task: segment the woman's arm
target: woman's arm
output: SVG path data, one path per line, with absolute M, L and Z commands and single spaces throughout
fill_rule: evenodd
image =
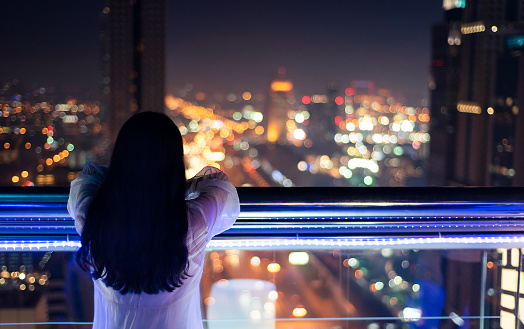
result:
M 186 181 L 186 200 L 195 199 L 200 195 L 200 191 L 197 186 L 201 182 L 205 180 L 214 179 L 218 179 L 224 181 L 229 182 L 229 178 L 225 173 L 218 169 L 214 167 L 210 166 L 206 166 L 197 174 L 191 178 Z
M 206 167 L 191 180 L 192 184 L 188 192 L 195 197 L 188 201 L 190 204 L 190 209 L 195 209 L 204 217 L 207 227 L 207 240 L 209 241 L 214 236 L 230 228 L 236 220 L 239 214 L 240 208 L 238 196 L 236 189 L 230 182 L 226 174 L 214 167 Z
M 81 234 L 85 221 L 85 217 L 90 205 L 100 186 L 103 182 L 107 174 L 108 167 L 100 166 L 94 163 L 87 163 L 77 178 L 71 182 L 71 186 L 69 196 L 67 207 L 69 213 L 75 221 L 75 226 L 78 233 Z

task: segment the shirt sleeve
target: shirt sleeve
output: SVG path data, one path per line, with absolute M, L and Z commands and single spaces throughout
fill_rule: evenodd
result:
M 230 182 L 226 174 L 214 167 L 205 167 L 192 179 L 188 181 L 189 188 L 186 194 L 187 203 L 189 211 L 193 213 L 199 213 L 204 220 L 204 224 L 208 227 L 203 231 L 206 235 L 206 241 L 210 241 L 213 236 L 223 232 L 231 227 L 238 217 L 240 210 L 239 200 L 236 188 Z M 190 223 L 191 226 L 197 223 Z
M 67 208 L 70 215 L 75 220 L 75 227 L 78 233 L 81 234 L 84 225 L 87 212 L 91 203 L 99 188 L 105 179 L 107 168 L 93 163 L 87 163 L 77 178 L 71 182 L 71 184 Z

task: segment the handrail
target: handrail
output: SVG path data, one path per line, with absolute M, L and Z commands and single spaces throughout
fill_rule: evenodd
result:
M 263 247 L 286 248 L 332 248 L 338 245 L 345 248 L 399 246 L 418 244 L 422 248 L 438 247 L 443 248 L 489 248 L 503 244 L 510 246 L 524 246 L 524 188 L 452 187 L 383 188 L 379 187 L 363 188 L 302 187 L 286 188 L 270 188 L 238 187 L 238 191 L 241 204 L 241 212 L 239 218 L 232 228 L 213 239 L 210 245 L 214 248 L 258 248 Z M 19 250 L 31 246 L 42 249 L 73 250 L 79 247 L 79 238 L 66 208 L 69 188 L 51 187 L 1 187 L 0 192 L 0 250 Z

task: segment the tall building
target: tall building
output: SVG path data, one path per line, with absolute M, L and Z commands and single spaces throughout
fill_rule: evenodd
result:
M 332 144 L 334 136 L 338 131 L 338 126 L 345 117 L 345 113 L 342 106 L 344 101 L 343 97 L 338 96 L 338 91 L 335 83 L 330 83 L 327 87 L 327 91 L 325 95 L 312 95 L 310 98 L 310 102 L 308 105 L 308 109 L 311 115 L 310 124 L 308 128 L 310 134 L 310 138 L 318 145 L 321 145 L 321 148 L 329 148 L 328 144 Z
M 524 186 L 524 114 L 521 112 L 524 98 L 524 57 L 522 53 L 524 49 L 524 29 L 520 29 L 520 35 L 509 35 L 504 38 L 504 51 L 497 57 L 496 68 L 494 102 L 492 107 L 488 109 L 492 114 L 491 119 L 492 139 L 489 172 L 491 185 L 500 186 Z
M 522 107 L 522 92 L 523 86 L 521 75 L 516 74 L 511 82 L 506 72 L 522 72 L 522 58 L 517 41 L 523 33 L 524 15 L 524 2 L 515 0 L 502 1 L 496 0 L 469 0 L 467 1 L 444 1 L 444 5 L 446 21 L 433 28 L 432 70 L 431 92 L 432 98 L 432 141 L 431 146 L 432 158 L 430 169 L 430 184 L 438 185 L 523 185 L 524 181 L 516 174 L 524 169 L 524 162 L 518 160 L 520 151 L 524 146 L 518 146 L 524 139 L 515 138 L 522 129 L 518 124 L 522 119 L 518 109 Z M 500 174 L 506 177 L 501 180 Z M 497 154 L 506 152 L 511 154 Z
M 450 1 L 444 1 L 444 21 L 433 26 L 431 32 L 431 64 L 430 69 L 431 75 L 430 88 L 431 102 L 430 106 L 431 110 L 431 159 L 428 163 L 428 170 L 429 174 L 428 181 L 429 185 L 448 185 L 447 179 L 453 176 L 454 167 L 457 106 L 457 96 L 460 74 L 460 49 L 462 36 L 460 29 L 463 8 Z
M 269 143 L 285 142 L 287 130 L 286 129 L 286 123 L 288 119 L 288 111 L 291 110 L 291 106 L 293 94 L 293 83 L 289 80 L 285 78 L 285 68 L 279 68 L 279 76 L 275 79 L 271 81 L 268 100 L 268 107 L 267 134 L 267 139 Z
M 103 11 L 102 23 L 105 29 L 102 33 L 102 41 L 105 45 L 105 52 L 102 57 L 107 64 L 105 67 L 107 75 L 103 77 L 104 92 L 108 97 L 108 106 L 106 118 L 110 132 L 113 138 L 125 120 L 134 113 L 141 111 L 164 112 L 165 82 L 165 42 L 166 0 L 160 0 L 108 0 L 107 5 Z

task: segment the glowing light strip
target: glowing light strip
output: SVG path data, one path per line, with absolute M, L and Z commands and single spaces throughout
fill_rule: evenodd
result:
M 502 222 L 492 221 L 479 222 L 475 223 L 465 222 L 434 222 L 430 223 L 412 222 L 407 223 L 403 222 L 392 222 L 382 223 L 378 220 L 372 221 L 365 219 L 361 222 L 354 222 L 354 218 L 346 219 L 349 221 L 343 221 L 339 218 L 340 222 L 322 221 L 312 221 L 317 219 L 305 218 L 303 222 L 285 221 L 272 220 L 263 222 L 236 222 L 228 232 L 233 234 L 239 230 L 249 230 L 258 235 L 260 230 L 290 230 L 297 231 L 325 229 L 338 230 L 357 230 L 362 229 L 385 230 L 400 230 L 404 233 L 409 233 L 413 230 L 421 229 L 433 232 L 440 229 L 465 229 L 477 231 L 485 231 L 492 232 L 494 228 L 502 229 L 507 228 L 524 228 L 524 223 L 513 221 Z M 58 225 L 51 223 L 39 223 L 39 225 L 22 225 L 18 223 L 0 223 L 0 232 L 7 234 L 13 234 L 22 232 L 34 234 L 39 234 L 68 233 L 76 235 L 76 231 L 72 220 L 70 225 Z
M 65 251 L 76 251 L 81 245 L 80 241 L 46 241 L 20 241 L 18 240 L 14 241 L 0 241 L 0 251 Z
M 407 202 L 383 201 L 377 202 L 369 201 L 362 201 L 358 202 L 350 201 L 345 202 L 259 202 L 253 203 L 245 202 L 241 202 L 241 206 L 279 206 L 289 206 L 293 207 L 300 206 L 319 206 L 352 207 L 373 207 L 377 206 L 386 207 L 397 206 L 420 207 L 450 206 L 454 207 L 461 206 L 496 206 L 500 207 L 511 206 L 517 206 L 524 207 L 524 203 L 512 201 L 508 202 L 489 202 L 479 201 L 475 202 L 467 201 L 453 201 L 421 202 Z M 63 209 L 65 214 L 67 214 L 67 197 L 63 200 L 59 200 L 56 202 L 51 204 L 44 202 L 15 202 L 3 201 L 2 199 L 5 195 L 0 194 L 0 208 L 20 207 L 27 208 L 56 208 Z M 24 196 L 22 200 L 27 201 L 28 196 Z M 36 196 L 35 198 L 40 198 L 40 196 Z
M 493 236 L 471 237 L 464 236 L 452 237 L 392 237 L 346 238 L 313 238 L 247 239 L 215 239 L 210 241 L 206 248 L 211 250 L 230 249 L 246 249 L 257 250 L 269 248 L 274 249 L 330 249 L 335 248 L 358 249 L 370 249 L 388 247 L 396 248 L 425 249 L 439 248 L 444 249 L 467 249 L 507 247 L 524 247 L 524 235 L 516 236 Z M 0 251 L 76 251 L 81 245 L 81 241 L 59 241 L 55 240 L 49 241 L 13 241 L 5 240 L 0 242 Z
M 33 325 L 31 326 L 38 325 L 91 325 L 94 323 L 92 322 L 22 322 L 18 323 L 0 323 L 0 326 L 14 326 L 14 325 L 18 326 Z
M 259 249 L 263 248 L 280 249 L 328 249 L 335 248 L 358 249 L 370 249 L 387 247 L 400 248 L 431 249 L 435 248 L 446 249 L 472 249 L 492 247 L 492 248 L 513 246 L 524 247 L 524 236 L 492 236 L 490 237 L 401 237 L 385 238 L 381 237 L 363 238 L 334 238 L 304 239 L 300 238 L 294 239 L 263 239 L 233 240 L 219 239 L 211 240 L 207 247 L 209 249 Z
M 307 203 L 301 202 L 277 203 L 241 203 L 241 209 L 240 218 L 265 218 L 328 217 L 352 217 L 356 218 L 369 217 L 397 218 L 411 219 L 419 217 L 434 218 L 481 218 L 498 217 L 502 218 L 515 217 L 524 218 L 524 203 L 520 202 L 497 203 L 489 202 L 450 202 L 423 203 L 417 202 L 359 202 Z M 6 203 L 0 205 L 0 218 L 7 218 L 11 219 L 22 218 L 27 221 L 38 220 L 50 220 L 58 218 L 62 220 L 71 220 L 64 205 L 55 205 L 32 203 Z M 412 216 L 404 216 L 408 213 Z
M 455 222 L 451 223 L 439 223 L 423 224 L 410 222 L 409 224 L 399 223 L 387 223 L 385 224 L 373 222 L 363 223 L 321 223 L 308 223 L 308 224 L 288 222 L 279 222 L 275 221 L 274 223 L 270 222 L 260 223 L 245 223 L 239 222 L 235 223 L 231 231 L 234 231 L 238 229 L 255 230 L 279 229 L 300 230 L 323 229 L 397 229 L 404 230 L 415 229 L 429 229 L 433 231 L 436 229 L 460 229 L 511 228 L 520 228 L 524 227 L 524 223 L 517 223 L 513 222 L 507 223 L 500 222 L 474 223 L 459 223 Z
M 496 206 L 501 207 L 511 205 L 524 207 L 524 202 L 508 202 L 504 203 L 486 202 L 478 202 L 450 201 L 448 202 L 309 202 L 311 203 L 303 202 L 288 202 L 282 203 L 274 202 L 270 203 L 266 202 L 249 203 L 243 202 L 240 206 L 289 206 L 293 207 L 300 206 L 337 206 L 358 207 L 381 206 L 385 207 L 398 206 L 406 206 L 410 207 L 419 206 L 433 207 L 438 206 L 450 206 L 454 207 L 461 206 Z
M 415 210 L 408 209 L 402 210 L 367 210 L 363 209 L 343 210 L 330 210 L 304 211 L 292 210 L 286 211 L 281 209 L 280 211 L 258 211 L 240 212 L 239 219 L 250 219 L 287 218 L 291 219 L 296 218 L 331 218 L 360 219 L 372 218 L 395 219 L 401 219 L 410 220 L 422 218 L 423 219 L 454 219 L 459 220 L 474 219 L 497 218 L 501 219 L 508 218 L 524 218 L 524 214 L 520 210 L 517 214 L 510 211 L 502 212 L 492 212 L 488 210 L 484 211 L 480 210 L 458 210 L 454 211 L 436 210 L 432 211 L 427 209 Z M 409 213 L 412 216 L 405 216 Z
M 474 202 L 446 202 L 424 203 L 405 203 L 373 202 L 367 203 L 341 202 L 339 203 L 262 203 L 258 204 L 248 203 L 241 203 L 241 212 L 239 218 L 267 218 L 328 217 L 358 218 L 373 217 L 410 219 L 419 218 L 427 219 L 442 218 L 451 218 L 460 219 L 497 217 L 501 218 L 516 217 L 524 218 L 524 202 L 514 202 L 502 204 L 498 203 Z
M 229 240 L 237 241 L 241 239 L 246 241 L 265 240 L 273 240 L 277 233 L 283 239 L 297 239 L 315 238 L 324 239 L 328 238 L 361 239 L 363 234 L 367 235 L 367 239 L 371 238 L 376 239 L 401 237 L 405 239 L 408 237 L 413 238 L 426 238 L 447 235 L 459 236 L 463 238 L 491 237 L 495 236 L 504 237 L 519 236 L 524 233 L 524 224 L 503 223 L 477 224 L 461 224 L 451 223 L 447 224 L 389 225 L 367 223 L 363 225 L 351 224 L 310 223 L 306 224 L 280 223 L 276 222 L 267 225 L 255 223 L 250 224 L 238 223 L 214 239 L 222 240 Z M 53 250 L 68 247 L 62 245 L 62 241 L 78 241 L 79 237 L 73 227 L 46 227 L 0 226 L 0 234 L 8 237 L 5 243 L 0 245 L 0 250 L 12 247 L 16 243 L 24 244 L 24 246 L 18 246 L 14 249 L 26 249 L 29 243 L 42 248 L 44 244 Z

